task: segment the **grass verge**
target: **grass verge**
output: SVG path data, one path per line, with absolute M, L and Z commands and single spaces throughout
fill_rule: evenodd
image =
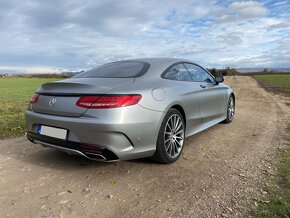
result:
M 270 218 L 279 217 L 290 218 L 290 142 L 287 147 L 283 153 L 281 158 L 277 176 L 272 186 L 268 187 L 269 201 L 259 205 L 257 209 L 253 212 L 256 217 L 263 217 Z M 290 74 L 276 74 L 274 75 L 254 75 L 255 78 L 262 87 L 268 91 L 271 91 L 283 95 L 290 96 Z M 290 130 L 290 123 L 288 123 L 287 130 L 288 132 L 287 137 L 289 140 Z M 290 102 L 286 102 L 286 106 L 290 106 Z
M 290 143 L 283 153 L 280 164 L 278 172 L 278 177 L 275 182 L 276 184 L 268 188 L 269 199 L 268 203 L 261 204 L 254 212 L 255 217 L 272 218 L 279 217 L 290 218 Z M 290 124 L 289 122 L 287 129 L 289 136 L 290 130 Z
M 47 82 L 55 81 L 57 79 L 49 78 L 50 79 L 44 78 L 0 78 L 0 139 L 17 136 L 23 135 L 25 131 L 25 123 L 24 114 L 31 96 L 40 85 Z

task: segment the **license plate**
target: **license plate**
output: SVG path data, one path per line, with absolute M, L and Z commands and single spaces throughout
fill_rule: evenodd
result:
M 51 137 L 60 139 L 65 140 L 67 139 L 67 130 L 65 129 L 58 128 L 42 125 L 38 125 L 38 131 L 37 129 L 38 134 Z

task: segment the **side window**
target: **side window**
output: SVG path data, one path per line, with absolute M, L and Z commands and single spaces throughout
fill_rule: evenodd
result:
M 188 81 L 192 81 L 192 80 L 187 70 L 184 66 L 183 64 L 177 64 L 170 68 L 163 77 L 167 79 L 175 80 Z
M 188 70 L 189 73 L 192 78 L 193 81 L 198 82 L 206 82 L 213 83 L 214 81 L 214 79 L 203 69 L 196 65 L 192 64 L 188 64 L 186 63 L 185 65 Z

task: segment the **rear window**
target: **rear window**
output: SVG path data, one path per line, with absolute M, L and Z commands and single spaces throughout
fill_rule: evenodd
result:
M 87 71 L 76 76 L 74 77 L 83 78 L 127 78 L 138 77 L 144 74 L 148 70 L 149 66 L 149 64 L 145 62 L 133 61 L 119 61 L 121 62 L 116 62 L 105 64 Z

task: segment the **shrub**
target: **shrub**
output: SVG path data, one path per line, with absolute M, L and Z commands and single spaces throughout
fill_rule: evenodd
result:
M 235 68 L 227 67 L 223 69 L 218 69 L 214 68 L 208 69 L 211 74 L 215 76 L 217 75 L 230 76 L 238 74 L 238 72 Z

